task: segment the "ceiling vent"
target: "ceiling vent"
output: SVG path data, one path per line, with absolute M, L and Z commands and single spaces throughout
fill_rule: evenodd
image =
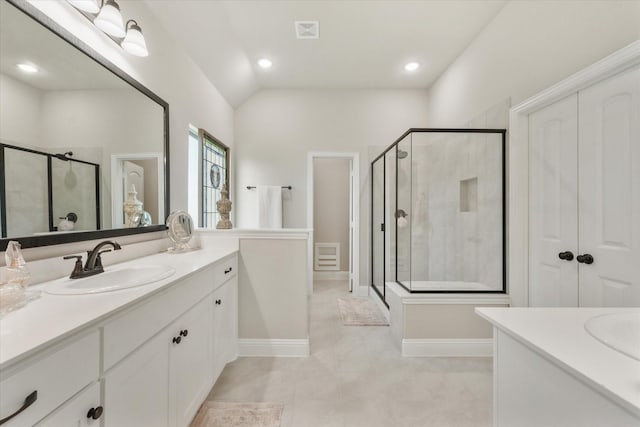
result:
M 319 21 L 295 21 L 295 25 L 296 35 L 298 39 L 319 39 Z

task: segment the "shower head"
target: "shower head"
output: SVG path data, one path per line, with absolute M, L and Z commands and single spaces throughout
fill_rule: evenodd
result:
M 63 154 L 58 153 L 54 154 L 54 157 L 64 161 L 68 161 L 70 156 L 73 156 L 73 152 L 69 151 L 70 152 L 66 152 Z
M 407 157 L 409 152 L 399 149 L 397 151 L 397 158 L 399 159 L 403 159 Z

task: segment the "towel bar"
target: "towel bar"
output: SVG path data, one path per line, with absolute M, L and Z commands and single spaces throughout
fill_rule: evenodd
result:
M 292 186 L 282 186 L 281 188 L 285 189 L 292 190 Z M 254 189 L 257 187 L 255 186 L 247 186 L 246 188 L 249 190 Z

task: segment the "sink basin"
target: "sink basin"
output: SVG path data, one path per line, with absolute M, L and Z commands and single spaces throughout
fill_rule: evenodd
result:
M 172 276 L 176 272 L 173 268 L 162 265 L 144 265 L 140 266 L 133 266 L 109 270 L 99 274 L 85 278 L 77 279 L 73 279 L 65 278 L 54 281 L 45 287 L 45 292 L 56 295 L 75 295 L 103 293 L 132 288 L 152 283 Z
M 619 352 L 640 361 L 640 313 L 636 312 L 624 312 L 620 313 L 607 314 L 594 317 L 585 322 L 585 328 L 588 333 L 601 342 Z

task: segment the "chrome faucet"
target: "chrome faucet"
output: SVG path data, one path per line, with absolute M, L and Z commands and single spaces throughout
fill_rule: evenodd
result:
M 120 250 L 121 246 L 115 241 L 104 241 L 95 246 L 93 250 L 87 252 L 87 260 L 83 268 L 82 263 L 82 256 L 71 255 L 63 257 L 63 259 L 77 259 L 73 271 L 69 277 L 73 279 L 86 277 L 98 274 L 104 272 L 104 269 L 102 265 L 101 254 L 112 251 L 109 249 L 101 251 L 102 248 L 107 245 L 111 245 L 114 250 Z

